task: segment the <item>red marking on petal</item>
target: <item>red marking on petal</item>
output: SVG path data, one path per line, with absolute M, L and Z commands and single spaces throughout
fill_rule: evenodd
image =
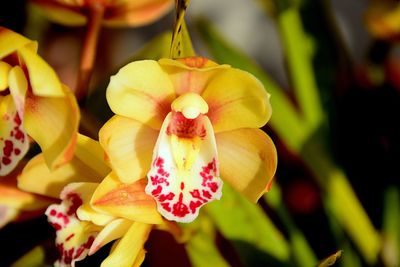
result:
M 160 186 L 156 186 L 158 187 L 151 192 L 153 194 L 151 195 L 158 196 L 162 191 L 162 187 Z
M 203 124 L 202 115 L 201 113 L 197 118 L 193 119 L 188 119 L 180 112 L 172 112 L 171 121 L 167 128 L 166 132 L 167 136 L 173 134 L 181 138 L 192 138 L 197 136 L 203 139 L 206 135 L 206 131 Z
M 73 233 L 71 233 L 66 239 L 66 241 L 68 241 L 76 235 Z
M 178 202 L 173 205 L 173 207 L 172 214 L 173 214 L 178 217 L 185 217 L 189 212 L 188 206 L 187 205 L 183 203 L 183 195 L 184 194 L 180 193 Z
M 67 211 L 67 215 L 72 216 L 70 215 L 75 214 L 77 209 L 81 206 L 83 202 L 79 195 L 75 193 L 70 193 L 65 197 L 71 201 L 71 205 L 69 207 Z
M 175 194 L 171 192 L 170 193 L 161 195 L 158 197 L 159 201 L 164 202 L 167 200 L 172 200 L 174 198 Z
M 215 182 L 210 182 L 212 183 L 208 183 L 207 185 L 210 189 L 211 191 L 215 193 L 218 189 L 218 184 Z
M 3 154 L 8 157 L 10 157 L 13 150 L 13 145 L 12 141 L 8 140 L 7 139 L 4 143 L 5 145 L 3 149 Z
M 5 165 L 9 165 L 11 163 L 11 159 L 6 157 L 3 157 L 2 159 L 2 163 Z
M 162 208 L 169 212 L 171 212 L 171 209 L 169 203 L 161 203 Z
M 17 113 L 14 118 L 14 122 L 18 125 L 16 126 L 20 126 L 22 122 L 18 114 L 19 113 Z
M 189 205 L 189 206 L 191 210 L 191 211 L 193 215 L 199 207 L 203 204 L 201 201 L 195 201 L 197 202 L 191 201 Z
M 57 210 L 52 209 L 50 212 L 51 217 L 52 216 L 55 216 L 57 212 L 55 211 Z
M 17 148 L 15 149 L 14 150 L 15 155 L 19 155 L 21 152 L 21 150 Z
M 205 198 L 210 199 L 211 199 L 212 196 L 210 192 L 205 190 L 202 190 L 202 193 Z
M 185 185 L 183 184 L 185 183 L 181 182 L 180 187 L 181 190 L 184 190 Z

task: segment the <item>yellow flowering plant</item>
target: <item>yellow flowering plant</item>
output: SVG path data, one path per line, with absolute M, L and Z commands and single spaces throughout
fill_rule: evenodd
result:
M 73 95 L 67 87 L 61 83 L 53 69 L 37 54 L 37 43 L 30 40 L 8 29 L 0 27 L 0 160 L 0 176 L 10 173 L 29 150 L 30 139 L 38 143 L 42 150 L 47 164 L 50 168 L 55 168 L 70 160 L 74 151 L 79 120 L 79 109 Z
M 319 82 L 313 69 L 323 57 L 314 60 L 322 44 L 312 34 L 312 24 L 302 20 L 303 9 L 318 2 L 275 1 L 261 1 L 277 23 L 286 58 L 289 95 L 250 58 L 231 46 L 204 19 L 187 26 L 198 28 L 193 47 L 184 19 L 189 0 L 30 0 L 37 8 L 28 9 L 26 35 L 45 40 L 41 45 L 44 57 L 70 48 L 63 44 L 61 49 L 51 38 L 54 29 L 58 37 L 64 31 L 83 40 L 76 87 L 71 90 L 61 83 L 56 73 L 60 65 L 54 64 L 56 72 L 37 53 L 37 43 L 11 30 L 0 27 L 0 176 L 0 238 L 8 247 L 4 251 L 13 250 L 13 242 L 29 238 L 36 229 L 27 234 L 13 230 L 33 222 L 45 225 L 54 235 L 44 234 L 31 252 L 32 244 L 21 243 L 21 251 L 25 256 L 17 260 L 7 253 L 0 253 L 1 264 L 13 266 L 40 266 L 52 263 L 56 266 L 205 266 L 327 266 L 338 259 L 342 249 L 356 255 L 350 265 L 360 262 L 373 266 L 379 256 L 387 263 L 395 263 L 396 239 L 391 237 L 387 243 L 381 239 L 353 192 L 344 170 L 337 166 L 328 151 L 327 112 L 321 102 Z M 330 256 L 319 263 L 305 232 L 296 224 L 299 213 L 323 212 L 338 237 Z M 397 39 L 396 29 L 397 4 L 391 13 L 389 9 L 371 9 L 374 13 L 367 13 L 367 25 L 377 40 L 377 47 Z M 112 27 L 146 27 L 134 33 L 139 42 L 146 41 L 152 31 L 157 33 L 169 19 L 175 19 L 173 31 L 164 32 L 146 44 L 138 53 L 122 59 L 122 50 L 130 48 L 133 29 L 116 29 Z M 392 210 L 385 218 L 396 220 L 398 197 L 394 189 L 387 201 Z M 272 139 L 279 139 L 277 147 L 282 157 L 280 179 L 275 181 L 277 166 L 277 150 Z M 98 85 L 90 77 L 95 67 L 107 74 Z M 176 14 L 152 26 L 148 25 L 168 13 L 175 1 Z M 300 177 L 316 178 L 316 182 L 304 181 L 293 183 L 290 177 L 294 173 Z M 396 236 L 398 231 L 394 224 L 385 224 L 385 231 Z M 65 25 L 57 26 L 41 17 L 40 10 L 52 21 Z M 85 31 L 69 29 L 64 26 L 85 26 Z M 102 26 L 112 26 L 103 32 L 104 36 L 99 40 L 100 30 Z M 12 238 L 3 239 L 2 233 L 14 232 Z M 219 2 L 212 5 L 213 11 L 219 10 Z M 200 37 L 206 46 L 196 44 Z M 262 31 L 258 27 L 249 36 Z M 294 169 L 286 170 L 290 164 L 296 165 Z M 97 56 L 99 65 L 93 65 Z
M 104 125 L 99 134 L 100 143 L 106 151 L 108 160 L 122 182 L 130 183 L 147 176 L 148 180 L 146 192 L 156 199 L 159 212 L 167 219 L 182 222 L 191 222 L 197 217 L 200 207 L 210 201 L 221 198 L 222 178 L 250 200 L 256 202 L 263 193 L 269 190 L 276 167 L 276 150 L 270 138 L 258 128 L 264 125 L 271 116 L 271 108 L 269 102 L 269 95 L 258 80 L 249 73 L 224 65 L 219 65 L 210 60 L 200 57 L 190 57 L 177 60 L 163 59 L 156 61 L 139 61 L 131 63 L 121 69 L 111 80 L 107 90 L 107 99 L 110 107 L 117 114 Z
M 98 142 L 79 134 L 75 154 L 71 161 L 54 171 L 50 171 L 44 163 L 43 154 L 38 155 L 31 160 L 25 167 L 18 178 L 18 188 L 41 195 L 61 199 L 61 203 L 52 204 L 47 209 L 46 214 L 50 223 L 56 231 L 56 246 L 60 256 L 54 265 L 59 266 L 74 266 L 76 261 L 82 260 L 88 255 L 92 255 L 109 242 L 117 240 L 111 253 L 103 262 L 101 266 L 139 266 L 144 259 L 145 252 L 143 247 L 152 228 L 164 229 L 170 231 L 178 238 L 180 234 L 179 228 L 173 224 L 162 219 L 156 209 L 156 205 L 153 199 L 145 194 L 144 189 L 146 184 L 144 179 L 131 184 L 123 184 L 103 161 L 103 151 Z M 34 177 L 42 177 L 40 184 L 36 183 Z M 105 192 L 104 187 L 113 189 Z

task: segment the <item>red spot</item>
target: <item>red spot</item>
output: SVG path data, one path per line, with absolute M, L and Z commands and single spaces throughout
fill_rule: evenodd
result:
M 189 206 L 191 210 L 192 213 L 194 214 L 196 211 L 203 203 L 199 201 L 193 202 L 195 201 L 191 201 Z
M 173 112 L 172 114 L 171 121 L 166 130 L 167 135 L 173 134 L 181 138 L 192 138 L 197 136 L 203 138 L 206 136 L 206 132 L 205 128 L 203 124 L 202 117 L 201 113 L 197 118 L 193 119 L 188 119 L 180 112 Z
M 161 203 L 162 208 L 167 211 L 170 212 L 171 210 L 169 203 Z
M 182 189 L 183 191 L 185 186 L 183 182 L 182 181 L 180 185 L 181 191 Z
M 17 129 L 15 129 L 16 133 L 15 131 L 15 139 L 20 140 L 18 141 L 24 142 L 24 134 L 21 130 Z
M 51 217 L 52 216 L 55 216 L 57 212 L 55 211 L 57 210 L 52 209 L 50 212 Z
M 195 198 L 196 198 L 203 202 L 206 202 L 206 200 L 202 198 L 198 189 L 196 189 L 190 192 L 190 193 L 194 199 Z
M 7 139 L 4 143 L 5 145 L 3 149 L 3 154 L 8 157 L 10 157 L 13 150 L 13 145 L 12 141 L 8 140 Z
M 79 195 L 75 193 L 70 193 L 65 197 L 70 200 L 71 204 L 68 209 L 67 211 L 67 215 L 71 216 L 71 215 L 75 214 L 77 209 L 81 206 L 83 202 Z
M 5 165 L 9 165 L 11 163 L 11 159 L 6 157 L 3 157 L 2 159 L 2 163 Z
M 17 148 L 15 148 L 14 151 L 15 155 L 19 155 L 21 152 L 21 150 Z
M 22 122 L 18 114 L 19 113 L 17 113 L 14 118 L 14 121 L 18 126 L 21 125 Z
M 154 164 L 153 165 L 157 167 L 161 167 L 162 168 L 164 163 L 164 159 L 160 157 L 158 157 L 154 160 Z
M 208 199 L 211 199 L 212 196 L 210 192 L 206 190 L 202 190 L 203 196 Z
M 164 194 L 159 196 L 158 198 L 160 202 L 165 202 L 167 200 L 172 200 L 174 198 L 175 194 L 171 192 L 170 193 L 166 195 Z
M 73 238 L 75 234 L 73 233 L 71 233 L 66 239 L 66 241 L 68 241 L 72 238 Z
M 156 196 L 160 194 L 162 190 L 162 187 L 161 186 L 157 186 L 157 188 L 152 191 L 151 194 L 154 196 Z
M 56 223 L 54 223 L 50 222 L 50 224 L 56 231 L 61 230 L 62 226 L 60 224 Z
M 189 209 L 188 206 L 183 203 L 182 204 L 183 196 L 183 195 L 184 194 L 180 193 L 178 202 L 173 205 L 173 207 L 172 214 L 178 217 L 184 217 L 189 213 Z
M 212 183 L 208 183 L 207 185 L 210 189 L 211 191 L 215 193 L 218 189 L 218 184 L 214 182 L 210 182 Z
M 163 183 L 167 185 L 168 187 L 169 183 L 165 178 L 160 177 L 157 175 L 153 176 L 150 176 L 150 181 L 151 179 L 152 185 L 164 184 Z

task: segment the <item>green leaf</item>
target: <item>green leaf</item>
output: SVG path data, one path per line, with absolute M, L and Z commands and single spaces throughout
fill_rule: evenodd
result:
M 294 264 L 299 267 L 304 267 L 315 266 L 317 259 L 312 249 L 308 243 L 303 233 L 299 230 L 291 217 L 289 212 L 285 206 L 281 198 L 281 192 L 278 184 L 274 184 L 273 188 L 266 194 L 265 193 L 263 197 L 268 204 L 273 208 L 278 215 L 283 224 L 288 232 L 290 245 L 291 255 L 291 259 Z
M 16 261 L 9 267 L 41 267 L 46 266 L 45 261 L 45 251 L 43 246 L 36 246 L 31 250 Z
M 384 197 L 384 203 L 383 226 L 383 240 L 382 259 L 387 266 L 399 266 L 400 262 L 400 228 L 399 230 L 400 222 L 400 198 L 399 189 L 393 186 L 388 188 L 385 192 Z
M 302 23 L 298 8 L 289 8 L 280 13 L 277 17 L 281 39 L 284 47 L 288 69 L 296 99 L 300 107 L 300 111 L 304 117 L 305 121 L 310 129 L 317 129 L 324 119 L 323 111 L 312 63 L 312 58 L 314 54 L 311 44 L 311 38 L 308 39 L 302 27 Z
M 210 215 L 217 228 L 222 234 L 226 238 L 239 244 L 245 245 L 246 244 L 283 262 L 289 261 L 289 246 L 287 242 L 283 237 L 279 231 L 263 211 L 260 206 L 251 203 L 232 189 L 228 184 L 224 184 L 222 197 L 221 200 L 212 202 L 205 207 L 206 212 Z
M 207 216 L 199 216 L 196 221 L 187 226 L 193 234 L 186 244 L 185 247 L 193 267 L 206 267 L 210 266 L 221 267 L 228 267 L 229 265 L 221 255 L 216 245 L 215 240 L 216 233 L 215 229 L 210 220 Z

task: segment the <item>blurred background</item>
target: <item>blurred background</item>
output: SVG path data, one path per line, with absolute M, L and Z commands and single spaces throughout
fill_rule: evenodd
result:
M 208 216 L 195 226 L 196 231 L 206 234 L 188 244 L 177 244 L 168 233 L 153 231 L 146 245 L 148 251 L 144 266 L 315 266 L 328 266 L 335 257 L 324 260 L 338 251 L 344 250 L 334 266 L 377 266 L 398 267 L 400 260 L 400 207 L 399 185 L 400 117 L 400 55 L 398 45 L 400 30 L 400 8 L 397 1 L 290 0 L 192 0 L 186 16 L 189 31 L 197 54 L 250 71 L 261 80 L 271 96 L 273 111 L 272 119 L 264 129 L 271 137 L 278 148 L 278 168 L 273 189 L 254 207 L 231 192 L 227 198 L 205 210 Z M 39 42 L 39 54 L 54 68 L 64 83 L 74 89 L 78 67 L 81 42 L 85 32 L 85 27 L 68 27 L 49 22 L 41 13 L 26 1 L 15 0 L 0 8 L 0 24 Z M 111 115 L 104 111 L 104 92 L 110 76 L 130 60 L 154 56 L 146 53 L 145 47 L 156 37 L 173 28 L 174 15 L 172 11 L 154 24 L 138 28 L 102 28 L 91 87 L 91 94 L 84 106 L 89 115 L 92 129 L 98 127 Z M 44 217 L 10 224 L 0 230 L 0 266 L 8 266 L 37 244 L 47 247 L 49 263 L 55 256 L 52 246 L 53 231 Z M 98 253 L 77 266 L 98 266 L 104 254 Z M 222 216 L 219 212 L 232 203 L 236 205 Z M 102 251 L 107 254 L 108 246 Z

